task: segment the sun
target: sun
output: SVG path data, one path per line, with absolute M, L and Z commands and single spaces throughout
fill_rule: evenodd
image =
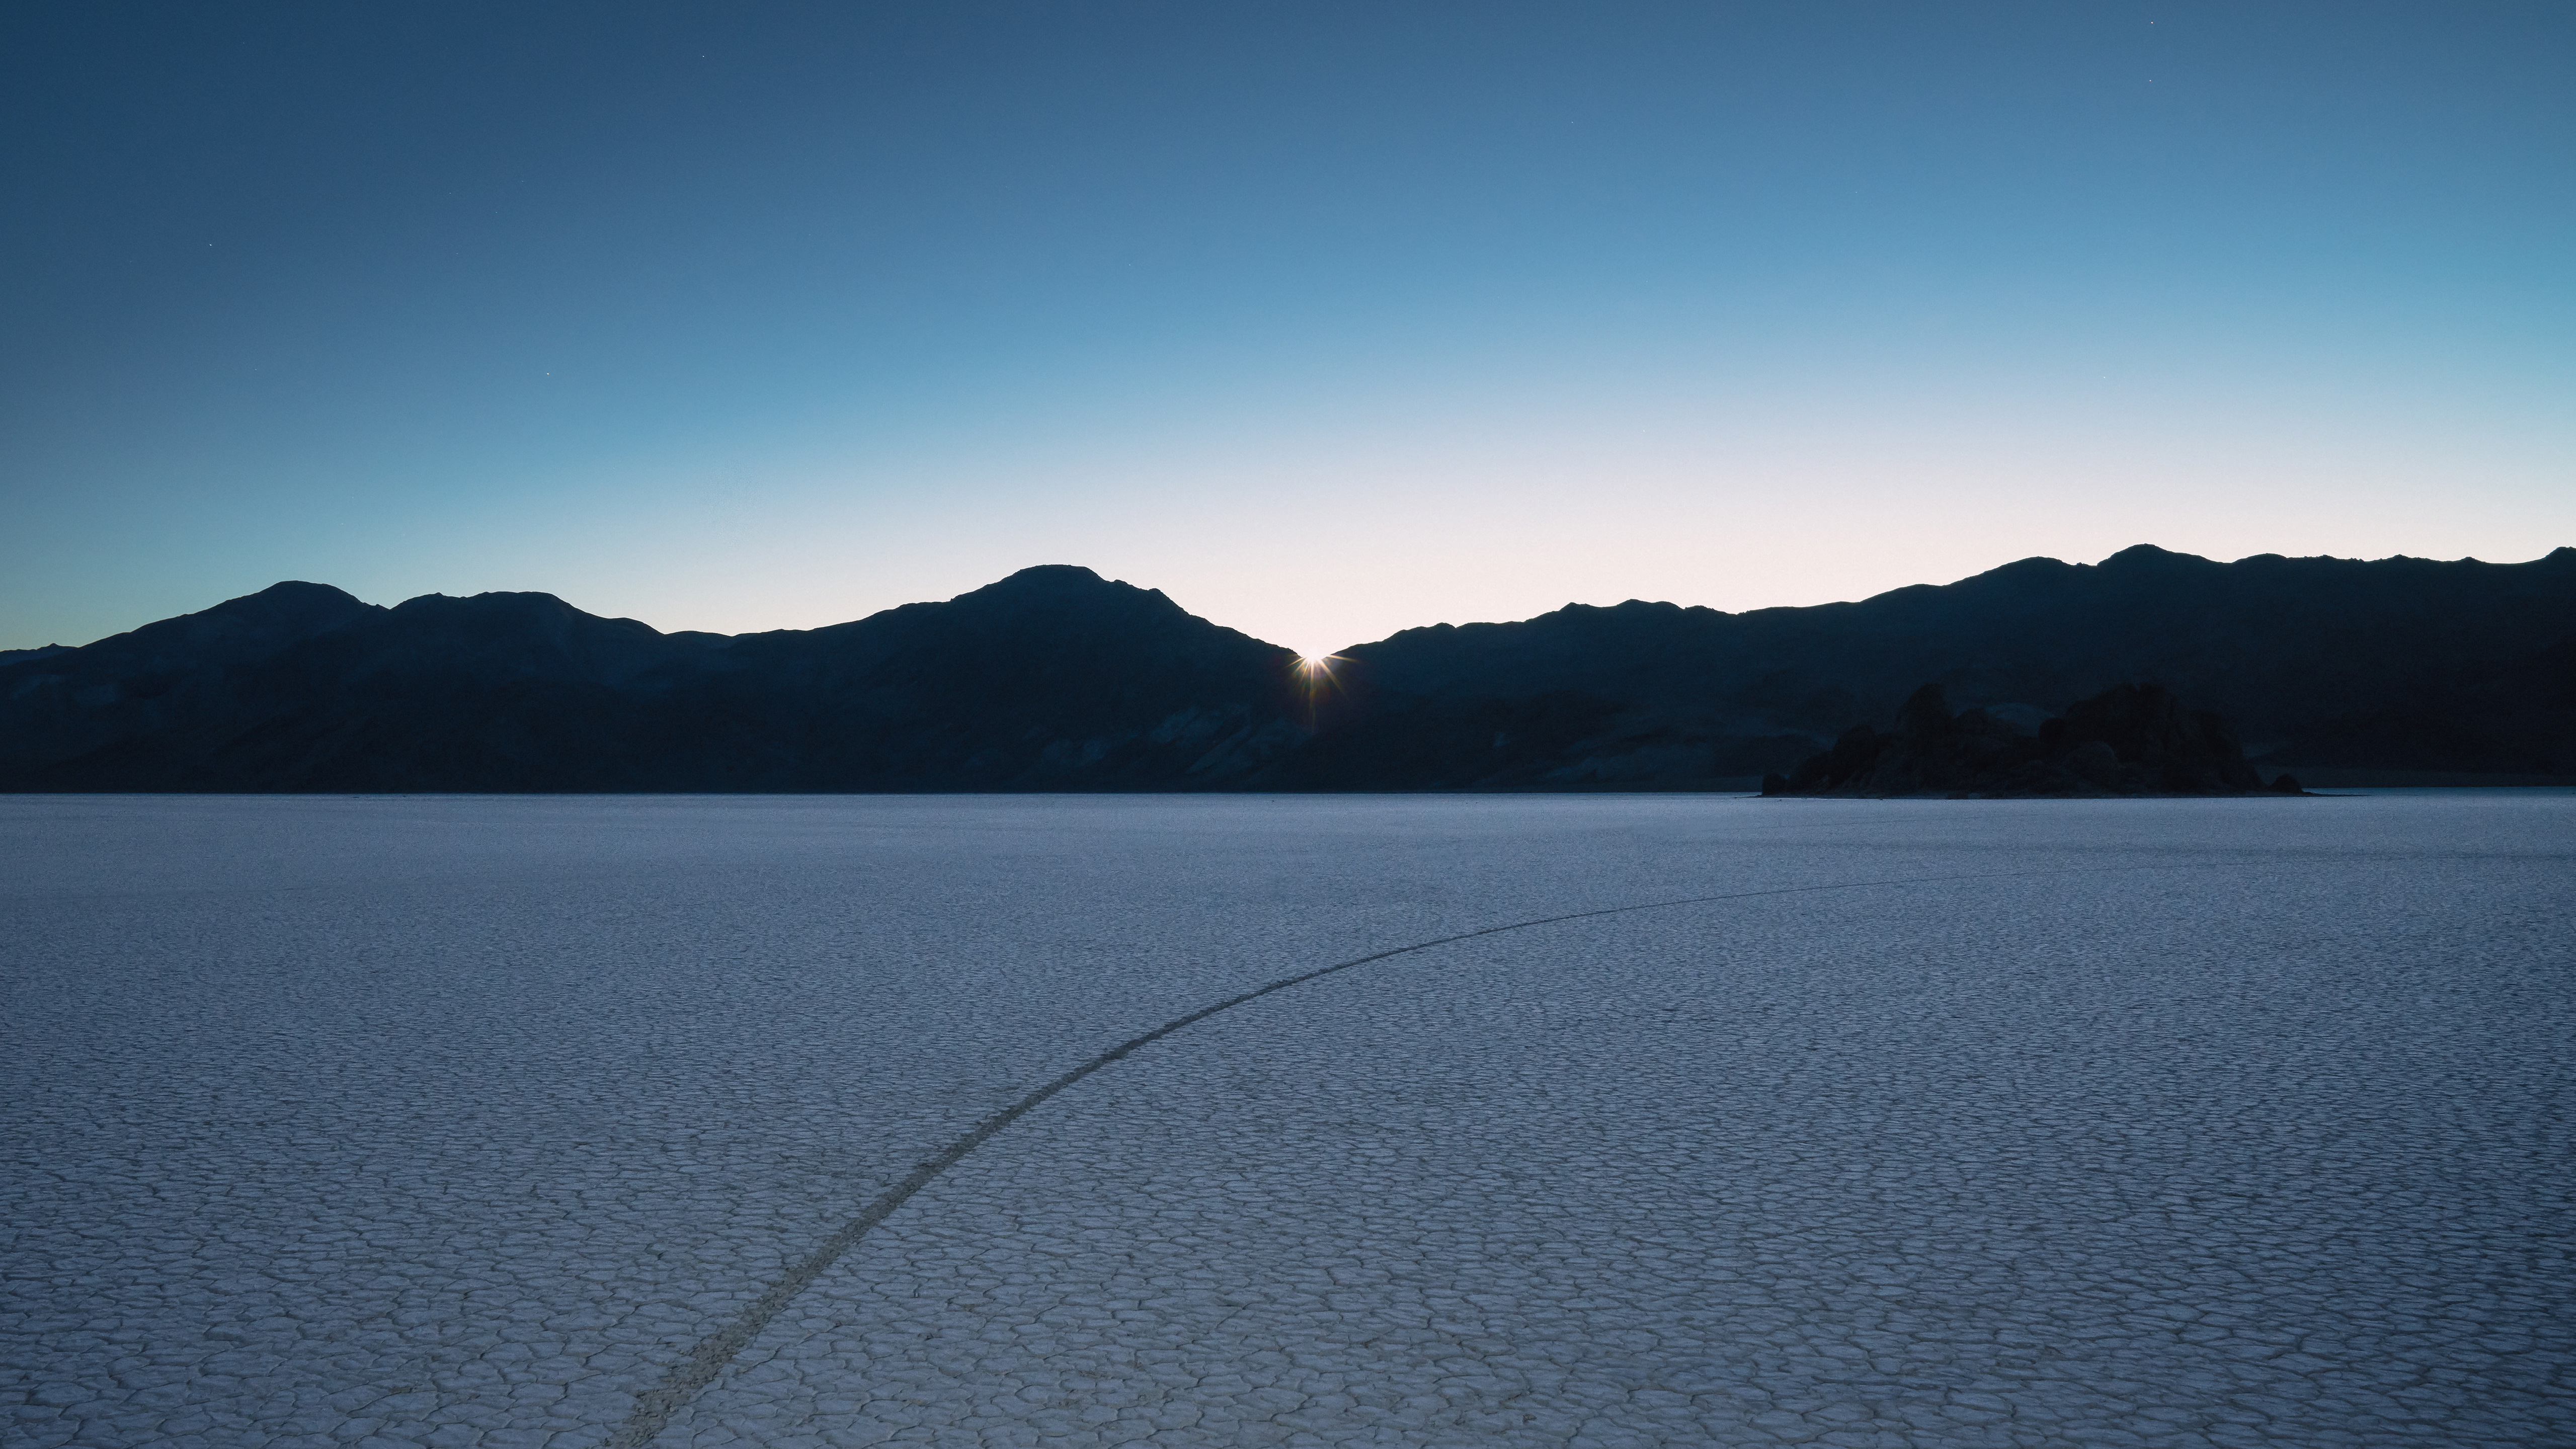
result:
M 1300 653 L 1294 666 L 1296 692 L 1302 696 L 1306 726 L 1310 730 L 1316 729 L 1321 719 L 1324 698 L 1338 692 L 1340 686 L 1335 674 L 1335 666 L 1342 661 L 1341 656 L 1325 653 Z

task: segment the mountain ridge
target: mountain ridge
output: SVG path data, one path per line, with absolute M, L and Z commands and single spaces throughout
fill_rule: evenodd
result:
M 2523 564 L 2257 556 L 2227 564 L 2140 544 L 2093 565 L 2025 558 L 1947 585 L 1911 585 L 1854 602 L 1733 612 L 1658 602 L 1568 606 L 1524 621 L 1412 628 L 1347 650 L 1311 694 L 1291 652 L 1192 615 L 1166 595 L 1063 564 L 1033 566 L 945 602 L 909 604 L 820 629 L 718 635 L 593 616 L 548 593 L 425 594 L 388 608 L 297 580 L 79 647 L 0 655 L 0 790 L 1025 790 L 1713 788 L 1798 763 L 1860 719 L 1887 719 L 1927 680 L 1964 706 L 2041 715 L 2124 682 L 2153 682 L 2225 717 L 2259 763 L 2528 773 L 2576 769 L 2576 547 Z

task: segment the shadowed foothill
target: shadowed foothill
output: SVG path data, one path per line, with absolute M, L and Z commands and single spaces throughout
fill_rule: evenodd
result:
M 2212 711 L 2187 709 L 2170 691 L 2157 684 L 2123 684 L 2072 705 L 2031 732 L 1981 708 L 1952 712 L 1941 685 L 1929 682 L 1908 698 L 1891 733 L 1860 723 L 1844 733 L 1831 749 L 1811 756 L 1790 775 L 1766 774 L 1763 795 L 2054 797 L 2307 793 L 2286 772 L 2266 786 L 2221 718 Z

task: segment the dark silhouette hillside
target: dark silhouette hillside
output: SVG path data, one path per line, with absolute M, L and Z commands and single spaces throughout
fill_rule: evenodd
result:
M 1069 567 L 1034 568 L 948 603 L 911 605 L 833 628 L 740 636 L 660 633 L 634 620 L 595 618 L 543 593 L 423 597 L 384 611 L 315 585 L 293 584 L 0 672 L 0 788 L 92 790 L 872 790 L 1205 788 L 1237 782 L 1303 738 L 1290 720 L 1289 653 L 1187 615 L 1164 597 Z
M 1355 768 L 1414 785 L 1669 786 L 1790 769 L 1857 719 L 1893 720 L 1907 696 L 1928 679 L 1956 703 L 2035 723 L 2122 682 L 2154 681 L 2230 720 L 2257 764 L 2576 773 L 2576 548 L 2525 564 L 2261 556 L 2227 564 L 2140 545 L 2093 566 L 2029 559 L 1950 585 L 1902 588 L 1861 602 L 1737 613 L 1641 602 L 1566 608 L 1525 622 L 1414 629 L 1351 650 L 1345 678 L 1354 699 L 1333 772 Z M 1558 719 L 1589 710 L 1588 732 L 1544 757 L 1452 756 L 1440 776 L 1399 768 L 1414 740 L 1472 718 L 1506 719 L 1520 711 Z
M 1066 566 L 1037 567 L 944 603 L 910 605 L 832 628 L 737 636 L 673 633 L 587 614 L 547 594 L 429 595 L 383 609 L 319 584 L 291 583 L 86 646 L 0 654 L 0 790 L 645 790 L 1720 789 L 1797 766 L 1859 719 L 1888 720 L 1926 679 L 1982 718 L 2026 729 L 2122 682 L 2149 681 L 2229 719 L 2256 765 L 2539 774 L 2576 770 L 2576 548 L 2523 565 L 2257 557 L 2228 565 L 2140 546 L 2092 567 L 2029 559 L 1948 586 L 1904 588 L 1857 603 L 1736 614 L 1650 603 L 1568 608 L 1521 623 L 1415 629 L 1349 651 L 1329 689 L 1305 696 L 1288 652 L 1191 616 L 1162 595 Z

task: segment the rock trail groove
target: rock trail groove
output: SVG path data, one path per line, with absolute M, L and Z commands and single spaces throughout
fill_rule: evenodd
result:
M 1287 977 L 1173 1019 L 1104 1051 L 997 1111 L 924 1162 L 801 1259 L 722 1329 L 694 1347 L 664 1382 L 642 1396 L 635 1411 L 609 1440 L 614 1449 L 641 1449 L 659 1436 L 675 1411 L 701 1391 L 799 1295 L 890 1214 L 975 1149 L 1069 1087 L 1146 1046 L 1227 1011 L 1278 992 L 1376 962 L 1470 940 L 1552 924 L 1735 900 L 1972 880 L 2077 873 L 2059 870 L 1973 873 L 1843 882 L 1697 896 L 1570 912 L 1495 925 L 1386 949 Z M 2189 868 L 2165 864 L 2127 869 Z

